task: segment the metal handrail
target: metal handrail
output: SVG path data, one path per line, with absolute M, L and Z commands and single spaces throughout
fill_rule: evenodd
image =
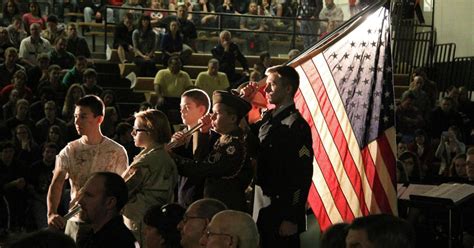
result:
M 249 32 L 267 34 L 292 35 L 291 43 L 291 47 L 294 48 L 296 47 L 296 36 L 301 35 L 305 36 L 316 35 L 314 34 L 309 34 L 301 33 L 296 30 L 297 24 L 298 21 L 311 20 L 308 18 L 290 17 L 261 16 L 263 15 L 234 14 L 215 12 L 190 11 L 187 13 L 194 14 L 199 14 L 214 15 L 218 16 L 218 24 L 217 28 L 209 27 L 203 27 L 199 26 L 195 28 L 198 30 L 211 31 L 217 31 L 219 32 L 223 30 L 243 32 L 241 33 Z M 254 18 L 265 19 L 273 21 L 277 20 L 286 21 L 292 21 L 292 31 L 266 31 L 244 30 L 232 28 L 228 28 L 222 27 L 222 17 L 227 17 L 242 18 Z M 107 5 L 106 8 L 121 10 L 132 10 L 139 11 L 143 13 L 149 11 L 155 12 L 172 13 L 176 13 L 176 11 L 164 9 L 141 8 L 125 7 L 111 5 Z M 104 24 L 105 28 L 104 33 L 104 49 L 106 49 L 107 41 L 107 24 L 108 26 L 107 18 L 104 18 Z M 318 21 L 326 24 L 329 20 L 321 19 L 310 19 L 314 21 Z

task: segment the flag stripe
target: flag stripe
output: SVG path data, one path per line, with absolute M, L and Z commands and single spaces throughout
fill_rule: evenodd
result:
M 326 180 L 327 185 L 329 185 L 329 191 L 333 196 L 340 213 L 344 219 L 352 220 L 355 215 L 352 205 L 358 205 L 357 199 L 349 180 L 343 170 L 343 167 L 340 160 L 336 160 L 340 156 L 328 153 L 332 149 L 324 146 L 326 145 L 331 147 L 335 146 L 330 139 L 325 142 L 328 138 L 323 137 L 330 137 L 329 131 L 328 131 L 324 121 L 324 117 L 319 109 L 319 105 L 307 77 L 303 74 L 301 74 L 300 81 L 301 92 L 303 93 L 305 99 L 311 99 L 312 102 L 307 102 L 306 106 L 310 109 L 311 119 L 314 123 L 313 146 L 318 164 Z M 303 73 L 301 67 L 295 68 L 299 73 Z M 338 163 L 341 166 L 331 166 Z M 331 152 L 336 152 L 334 147 Z M 339 169 L 336 171 L 333 169 L 335 168 Z M 309 117 L 302 116 L 306 119 Z M 346 196 L 350 196 L 349 200 Z
M 329 226 L 333 223 L 330 219 L 326 209 L 317 189 L 316 190 L 315 184 L 311 183 L 308 199 L 310 205 L 318 221 L 319 225 L 324 226 Z
M 389 172 L 396 162 L 392 153 L 389 147 L 385 134 L 383 133 L 376 141 L 369 144 L 369 148 L 372 156 L 372 161 L 375 161 L 375 166 L 378 173 L 379 177 L 376 177 L 376 182 L 381 185 L 375 188 L 385 191 L 375 192 L 376 195 L 380 194 L 387 198 L 387 204 L 380 208 L 382 212 L 387 213 L 397 214 L 397 210 L 396 201 L 391 201 L 388 199 L 396 199 L 396 190 L 395 192 L 396 179 L 392 178 L 392 174 Z
M 390 209 L 389 203 L 379 176 L 381 174 L 386 175 L 378 169 L 381 169 L 380 162 L 381 162 L 379 157 L 377 157 L 377 141 L 369 143 L 368 147 L 363 149 L 362 152 L 366 171 L 373 171 L 373 175 L 369 178 L 373 179 L 372 181 L 372 187 L 374 195 L 379 206 L 381 212 L 391 212 L 391 207 Z
M 322 75 L 324 86 L 329 96 L 332 96 L 330 100 L 334 109 L 336 109 L 335 114 L 339 120 L 345 137 L 346 143 L 349 148 L 348 153 L 352 158 L 352 162 L 357 169 L 359 176 L 359 180 L 362 180 L 362 184 L 358 190 L 364 192 L 362 201 L 365 201 L 367 211 L 363 214 L 368 215 L 368 211 L 367 207 L 370 206 L 371 211 L 378 211 L 378 202 L 373 201 L 373 196 L 372 187 L 373 187 L 367 179 L 364 163 L 360 149 L 357 143 L 355 135 L 353 132 L 351 124 L 344 109 L 342 102 L 334 83 L 331 72 L 322 54 L 321 54 L 312 59 L 319 70 L 321 77 Z
M 378 142 L 379 142 L 379 148 L 383 159 L 387 168 L 387 174 L 388 172 L 390 177 L 392 185 L 396 185 L 396 177 L 395 173 L 389 173 L 390 172 L 396 172 L 396 168 L 395 167 L 396 163 L 395 156 L 392 150 L 391 149 L 390 143 L 388 139 L 389 135 L 386 131 L 385 134 L 386 135 L 382 135 Z
M 344 193 L 349 202 L 351 208 L 356 216 L 367 215 L 368 211 L 363 200 L 362 191 L 359 191 L 360 187 L 360 178 L 356 170 L 354 170 L 354 165 L 351 158 L 347 156 L 343 157 L 347 152 L 347 144 L 342 134 L 340 126 L 330 102 L 325 91 L 325 88 L 312 61 L 311 60 L 301 66 L 306 76 L 312 79 L 311 84 L 312 90 L 307 92 L 314 92 L 319 103 L 319 107 L 317 113 L 319 116 L 314 118 L 319 121 L 324 128 L 321 130 L 323 143 L 328 151 L 331 162 L 331 166 L 336 169 L 340 183 L 343 185 Z M 339 111 L 344 111 L 340 109 Z
M 295 105 L 299 109 L 303 116 L 307 121 L 312 131 L 313 146 L 313 150 L 317 160 L 314 161 L 313 184 L 314 182 L 325 205 L 327 205 L 326 209 L 328 210 L 331 221 L 335 221 L 338 222 L 344 219 L 353 218 L 352 210 L 351 210 L 343 193 L 338 180 L 332 168 L 328 166 L 321 166 L 321 164 L 330 164 L 329 158 L 324 148 L 314 121 L 323 118 L 322 116 L 317 116 L 316 113 L 321 112 L 316 109 L 318 105 L 314 96 L 309 95 L 303 96 L 303 92 L 308 93 L 313 91 L 306 88 L 310 86 L 306 78 L 305 77 L 300 79 L 300 89 L 297 95 L 302 97 L 296 97 Z

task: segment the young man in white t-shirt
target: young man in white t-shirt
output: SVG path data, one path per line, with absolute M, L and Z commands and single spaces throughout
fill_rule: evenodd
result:
M 65 232 L 76 240 L 78 234 L 82 233 L 84 225 L 78 217 L 74 217 L 67 221 L 62 216 L 58 215 L 57 210 L 60 200 L 65 179 L 69 179 L 71 190 L 70 196 L 72 201 L 77 200 L 79 190 L 83 187 L 90 175 L 95 172 L 107 171 L 116 173 L 120 175 L 125 171 L 128 165 L 128 157 L 125 149 L 119 144 L 105 136 L 101 134 L 100 126 L 104 118 L 104 104 L 100 98 L 94 95 L 86 95 L 76 103 L 74 115 L 74 121 L 76 129 L 81 138 L 71 142 L 62 150 L 57 157 L 52 181 L 49 189 L 47 198 L 48 210 L 48 225 L 53 228 L 60 229 L 66 228 Z

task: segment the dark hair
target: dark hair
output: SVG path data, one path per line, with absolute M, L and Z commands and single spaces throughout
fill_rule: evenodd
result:
M 227 206 L 222 202 L 216 199 L 210 198 L 204 198 L 199 200 L 198 200 L 191 204 L 191 206 L 195 206 L 196 208 L 196 214 L 201 217 L 206 218 L 210 221 L 214 215 L 222 211 L 227 209 Z
M 39 17 L 42 17 L 41 10 L 39 3 L 37 1 L 33 1 L 29 3 L 28 6 L 28 12 L 30 12 L 29 8 L 30 8 L 31 5 L 35 5 L 36 7 L 37 12 Z
M 153 105 L 146 101 L 142 102 L 141 102 L 139 106 L 139 109 L 143 108 L 141 107 L 146 107 L 148 109 L 152 109 L 153 107 Z
M 21 21 L 19 22 L 23 23 L 22 17 L 20 15 L 16 15 L 12 17 L 12 23 L 15 21 Z
M 350 230 L 366 230 L 368 240 L 374 244 L 374 247 L 395 248 L 410 248 L 415 247 L 415 234 L 411 225 L 406 221 L 391 215 L 383 214 L 378 215 L 372 215 L 356 218 L 348 228 Z
M 94 115 L 94 117 L 100 116 L 104 116 L 105 108 L 103 101 L 97 96 L 95 95 L 87 95 L 83 97 L 80 100 L 75 103 L 76 106 L 89 107 Z
M 48 73 L 50 73 L 54 70 L 61 70 L 61 67 L 60 66 L 56 64 L 53 64 L 49 66 L 48 69 Z
M 76 56 L 75 62 L 78 63 L 76 62 L 83 61 L 87 61 L 87 58 L 85 56 L 81 55 L 77 56 Z
M 281 66 L 277 66 L 269 68 L 268 71 L 270 73 L 276 73 L 281 76 L 280 77 L 282 84 L 291 86 L 292 89 L 291 94 L 293 96 L 295 95 L 298 89 L 299 85 L 299 76 L 295 69 L 294 68 L 290 66 L 283 65 Z
M 104 101 L 105 101 L 105 96 L 108 95 L 112 95 L 113 97 L 113 102 L 110 104 L 115 105 L 117 101 L 117 96 L 115 92 L 115 91 L 107 89 L 105 90 L 100 94 L 100 98 Z M 104 103 L 105 105 L 105 102 Z
M 347 223 L 337 223 L 328 228 L 322 235 L 321 240 L 320 247 L 323 248 L 345 248 L 346 246 L 345 240 L 348 232 L 348 228 L 349 224 Z
M 413 74 L 412 72 L 413 76 L 420 76 L 424 79 L 428 79 L 426 71 L 426 68 L 422 67 L 417 67 L 419 68 L 414 69 Z
M 3 16 L 1 16 L 5 19 L 6 18 L 11 18 L 11 22 L 13 22 L 14 17 L 20 15 L 20 10 L 17 4 L 14 0 L 7 0 L 3 6 Z M 7 7 L 9 3 L 13 4 L 14 8 L 14 13 L 12 14 L 9 13 Z
M 59 149 L 59 148 L 57 144 L 52 142 L 48 142 L 44 144 L 43 147 L 43 151 L 47 149 L 47 148 L 51 149 L 55 149 L 57 152 Z
M 73 248 L 77 247 L 73 239 L 67 235 L 62 232 L 53 231 L 49 230 L 40 230 L 35 232 L 30 233 L 23 236 L 17 240 L 13 241 L 8 247 L 13 248 L 25 248 L 38 247 L 61 248 Z
M 36 145 L 36 141 L 35 140 L 32 132 L 30 128 L 30 127 L 25 124 L 19 124 L 13 130 L 15 135 L 13 135 L 13 144 L 18 148 L 22 147 L 21 146 L 21 143 L 19 139 L 17 137 L 16 133 L 19 128 L 24 128 L 28 134 L 30 145 Z
M 133 21 L 134 19 L 134 17 L 132 13 L 128 12 L 123 16 L 122 22 L 125 18 L 126 18 Z
M 119 211 L 124 207 L 128 200 L 128 189 L 126 184 L 123 178 L 119 175 L 115 173 L 109 172 L 95 172 L 90 176 L 89 180 L 94 177 L 100 177 L 104 178 L 104 186 L 105 196 L 112 197 L 116 197 L 116 210 Z
M 187 6 L 184 4 L 178 4 L 177 8 L 176 6 L 176 12 L 179 8 L 183 8 L 187 14 L 188 11 Z
M 168 65 L 171 64 L 172 61 L 175 60 L 181 65 L 181 61 L 179 57 L 180 56 L 171 56 L 168 60 Z
M 208 112 L 210 107 L 210 99 L 206 92 L 200 89 L 191 89 L 186 91 L 180 96 L 183 97 L 188 97 L 192 99 L 198 106 L 203 106 L 206 108 L 206 112 Z
M 427 138 L 427 134 L 425 130 L 421 129 L 416 129 L 414 133 L 415 135 L 415 137 L 420 136 L 425 136 L 423 137 Z
M 172 203 L 163 206 L 159 205 L 155 205 L 149 208 L 146 212 L 143 220 L 146 225 L 156 228 L 161 236 L 164 240 L 165 247 L 171 248 L 172 247 L 180 247 L 180 238 L 181 240 L 180 231 L 176 228 L 183 218 L 186 209 L 178 204 Z
M 63 131 L 60 126 L 56 125 L 51 125 L 48 130 L 48 134 L 46 138 L 46 142 L 48 142 L 52 143 L 49 137 L 49 133 L 52 131 L 55 133 L 57 133 L 59 137 L 58 141 L 55 143 L 54 144 L 58 145 L 58 149 L 59 151 L 59 147 L 63 147 L 65 142 L 64 143 L 64 139 L 65 141 Z
M 15 149 L 15 147 L 13 143 L 14 142 L 8 141 L 4 141 L 0 143 L 0 152 L 1 152 L 6 149 L 10 148 Z
M 263 62 L 265 58 L 270 58 L 271 56 L 269 52 L 268 51 L 264 51 L 260 53 L 259 56 L 260 62 Z
M 140 18 L 139 22 L 138 23 L 138 28 L 139 32 L 142 32 L 143 25 L 142 22 L 143 20 L 147 20 L 149 23 L 148 27 L 147 28 L 143 33 L 144 34 L 149 32 L 152 31 L 151 21 L 151 17 L 148 15 L 142 15 Z
M 116 132 L 115 132 L 117 136 L 120 136 L 126 134 L 124 133 L 130 132 L 131 129 L 133 129 L 133 126 L 130 124 L 126 122 L 121 122 L 117 124 L 116 128 Z
M 58 17 L 56 15 L 52 14 L 47 17 L 47 22 L 52 22 L 57 24 L 59 21 Z
M 83 78 L 87 78 L 92 77 L 97 78 L 97 74 L 96 70 L 92 68 L 90 68 L 86 69 L 83 73 Z
M 409 151 L 406 151 L 399 155 L 398 160 L 404 163 L 404 160 L 411 159 L 409 158 L 413 159 L 414 167 L 411 175 L 407 174 L 407 176 L 411 182 L 413 180 L 420 182 L 421 180 L 422 173 L 420 163 L 418 156 L 414 153 Z M 407 173 L 406 170 L 405 173 Z

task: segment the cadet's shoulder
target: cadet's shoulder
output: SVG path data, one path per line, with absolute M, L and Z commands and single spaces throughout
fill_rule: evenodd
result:
M 308 125 L 306 121 L 299 112 L 299 111 L 295 110 L 297 111 L 292 111 L 287 117 L 282 120 L 282 123 L 287 125 L 293 128 L 294 127 L 298 128 L 303 127 L 307 127 Z

